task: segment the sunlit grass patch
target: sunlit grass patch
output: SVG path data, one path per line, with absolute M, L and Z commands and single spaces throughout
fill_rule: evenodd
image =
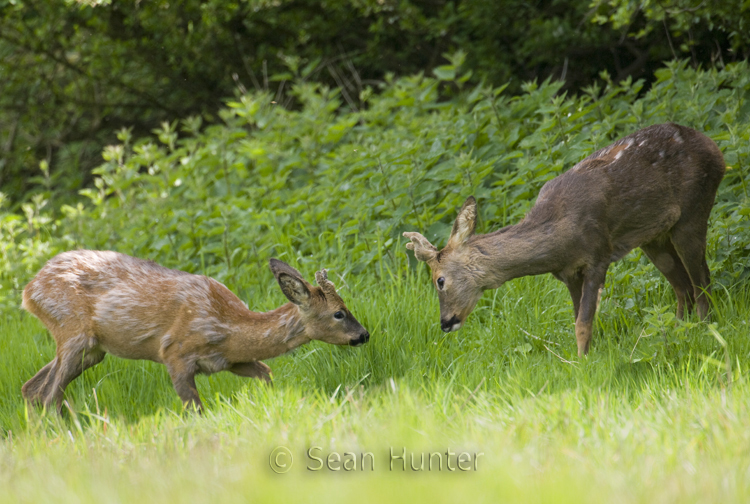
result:
M 446 334 L 439 330 L 435 295 L 424 272 L 393 277 L 384 289 L 361 280 L 344 296 L 352 311 L 372 333 L 372 342 L 360 348 L 339 348 L 317 342 L 270 361 L 275 381 L 273 387 L 225 373 L 199 378 L 198 386 L 207 408 L 203 416 L 184 414 L 163 365 L 110 357 L 72 383 L 65 394 L 72 409 L 62 418 L 23 404 L 19 386 L 53 355 L 54 347 L 42 325 L 26 314 L 10 313 L 1 322 L 0 421 L 5 435 L 0 450 L 4 496 L 18 502 L 132 500 L 147 493 L 155 499 L 240 502 L 254 499 L 350 501 L 470 499 L 481 502 L 545 500 L 564 502 L 742 501 L 750 489 L 750 435 L 745 420 L 750 414 L 750 398 L 746 377 L 750 345 L 742 315 L 750 311 L 746 292 L 719 289 L 714 293 L 712 326 L 728 344 L 721 346 L 706 322 L 673 323 L 655 328 L 667 335 L 640 336 L 658 322 L 648 318 L 673 302 L 666 286 L 639 314 L 619 308 L 620 299 L 602 303 L 590 357 L 577 359 L 572 323 L 572 309 L 563 285 L 547 277 L 523 278 L 487 294 L 462 331 Z M 420 466 L 420 455 L 451 452 L 453 469 L 413 471 Z M 275 474 L 268 459 L 277 446 L 289 449 L 295 462 L 287 474 Z M 374 454 L 374 469 L 345 471 L 339 459 L 364 452 Z M 454 454 L 463 452 L 480 455 L 476 469 L 460 471 Z M 408 456 L 391 470 L 391 452 Z M 333 465 L 323 467 L 307 453 L 312 447 L 314 455 Z

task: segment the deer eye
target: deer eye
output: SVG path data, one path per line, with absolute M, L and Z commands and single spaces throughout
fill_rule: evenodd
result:
M 343 311 L 338 311 L 334 313 L 334 318 L 338 320 L 341 320 L 345 318 L 345 315 Z
M 440 277 L 439 279 L 438 277 L 437 284 L 439 289 L 442 290 L 444 289 L 445 279 L 444 277 Z

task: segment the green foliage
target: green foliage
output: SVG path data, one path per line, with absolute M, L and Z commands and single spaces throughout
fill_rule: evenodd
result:
M 614 29 L 624 29 L 637 38 L 642 38 L 656 30 L 668 27 L 671 34 L 679 40 L 685 40 L 678 46 L 681 53 L 688 53 L 694 51 L 697 44 L 693 34 L 705 26 L 710 31 L 720 32 L 729 39 L 733 51 L 746 52 L 750 46 L 747 34 L 750 27 L 750 3 L 746 1 L 732 2 L 717 1 L 709 2 L 698 0 L 594 0 L 591 5 L 597 11 L 592 20 L 601 24 L 611 23 Z M 645 25 L 638 25 L 634 22 L 640 14 L 648 21 Z
M 216 114 L 225 98 L 245 93 L 246 88 L 273 94 L 276 102 L 296 109 L 301 105 L 290 91 L 293 83 L 314 82 L 340 89 L 340 105 L 354 111 L 366 108 L 367 96 L 391 75 L 406 76 L 420 71 L 446 78 L 444 52 L 465 51 L 465 77 L 473 86 L 483 81 L 493 86 L 508 82 L 510 94 L 521 93 L 523 82 L 551 78 L 563 80 L 563 90 L 577 92 L 596 81 L 599 71 L 607 70 L 617 82 L 629 76 L 651 80 L 664 60 L 690 55 L 693 66 L 726 64 L 748 57 L 747 1 L 737 8 L 734 1 L 673 0 L 668 2 L 596 1 L 592 8 L 585 2 L 566 0 L 531 2 L 523 0 L 352 0 L 329 2 L 318 0 L 183 0 L 138 2 L 25 0 L 0 3 L 0 188 L 15 207 L 34 187 L 34 177 L 40 176 L 40 162 L 46 162 L 56 198 L 75 204 L 77 190 L 92 185 L 91 169 L 101 163 L 100 152 L 105 145 L 115 142 L 115 132 L 128 126 L 139 139 L 161 123 L 199 116 L 209 124 L 222 124 Z M 439 91 L 448 94 L 462 83 L 456 81 Z M 668 34 L 661 28 L 665 22 L 671 27 Z
M 441 246 L 463 199 L 473 193 L 479 200 L 482 233 L 515 222 L 527 211 L 542 185 L 600 147 L 643 126 L 670 120 L 702 130 L 717 141 L 730 168 L 720 190 L 709 243 L 712 270 L 719 283 L 726 285 L 746 276 L 750 267 L 747 188 L 750 166 L 750 73 L 744 63 L 702 73 L 677 62 L 658 72 L 658 81 L 640 98 L 641 82 L 612 82 L 603 74 L 604 86 L 591 86 L 578 98 L 559 94 L 560 83 L 528 83 L 522 95 L 509 97 L 499 87 L 467 86 L 462 54 L 435 71 L 444 81 L 421 75 L 392 80 L 367 99 L 367 107 L 357 111 L 342 109 L 340 91 L 300 79 L 289 90 L 301 106 L 294 111 L 279 106 L 272 95 L 261 92 L 241 95 L 219 112 L 223 123 L 203 126 L 199 117 L 163 124 L 152 136 L 134 140 L 129 130 L 119 132 L 120 144 L 105 148 L 103 164 L 94 170 L 94 187 L 81 190 L 89 203 L 52 209 L 48 178 L 38 178 L 41 191 L 23 207 L 25 219 L 13 213 L 0 214 L 3 236 L 0 303 L 17 303 L 19 290 L 45 259 L 62 250 L 77 247 L 115 249 L 189 271 L 209 274 L 231 286 L 256 291 L 258 283 L 237 285 L 236 277 L 251 272 L 262 286 L 270 277 L 265 262 L 274 255 L 301 265 L 335 267 L 342 278 L 363 273 L 379 275 L 402 269 L 407 261 L 400 234 L 405 230 L 418 230 Z M 644 262 L 614 270 L 608 287 L 629 306 L 640 306 L 658 278 Z M 448 101 L 439 100 L 439 86 L 453 84 L 458 92 Z

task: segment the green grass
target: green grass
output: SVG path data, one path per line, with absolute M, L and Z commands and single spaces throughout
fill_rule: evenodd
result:
M 692 319 L 680 324 L 670 319 L 675 300 L 665 281 L 653 275 L 637 296 L 627 284 L 609 280 L 599 311 L 591 356 L 577 359 L 571 305 L 564 286 L 547 276 L 520 279 L 486 295 L 461 331 L 445 335 L 439 330 L 437 300 L 422 265 L 416 273 L 392 278 L 384 285 L 364 275 L 338 283 L 349 308 L 373 335 L 368 346 L 341 349 L 317 342 L 267 362 L 274 370 L 274 388 L 225 373 L 197 379 L 207 410 L 203 416 L 183 414 L 164 367 L 150 362 L 128 361 L 110 357 L 69 386 L 66 396 L 73 409 L 62 418 L 26 406 L 20 396 L 20 386 L 54 355 L 54 346 L 42 324 L 26 313 L 8 312 L 0 323 L 0 428 L 0 498 L 9 502 L 130 502 L 148 495 L 149 501 L 234 502 L 262 500 L 349 502 L 390 501 L 587 502 L 744 502 L 750 494 L 750 390 L 746 377 L 750 356 L 747 322 L 750 306 L 747 291 L 739 287 L 714 289 L 711 325 Z M 481 452 L 476 471 L 433 471 L 389 470 L 389 449 L 410 453 L 458 451 Z M 373 452 L 375 471 L 309 471 L 305 467 L 317 465 L 304 452 L 315 445 L 323 452 Z M 276 446 L 288 447 L 296 460 L 287 474 L 276 474 L 269 468 L 269 456 Z M 252 308 L 266 310 L 284 302 L 279 291 L 260 301 L 248 299 Z M 633 266 L 625 263 L 613 269 L 613 280 Z M 637 305 L 629 307 L 625 300 L 636 297 Z

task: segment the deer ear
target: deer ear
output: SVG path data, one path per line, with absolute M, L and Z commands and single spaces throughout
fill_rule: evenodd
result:
M 404 232 L 403 236 L 411 240 L 410 242 L 406 244 L 406 249 L 413 250 L 417 259 L 428 263 L 434 260 L 437 255 L 437 248 L 430 243 L 424 236 L 416 232 Z
M 477 209 L 477 204 L 474 197 L 470 196 L 464 203 L 454 223 L 450 237 L 447 245 L 453 248 L 458 247 L 467 241 L 471 235 L 473 235 L 476 227 Z
M 304 279 L 298 271 L 282 261 L 272 258 L 269 262 L 270 267 L 283 293 L 292 303 L 303 306 L 309 303 L 311 294 L 310 290 L 310 286 Z

